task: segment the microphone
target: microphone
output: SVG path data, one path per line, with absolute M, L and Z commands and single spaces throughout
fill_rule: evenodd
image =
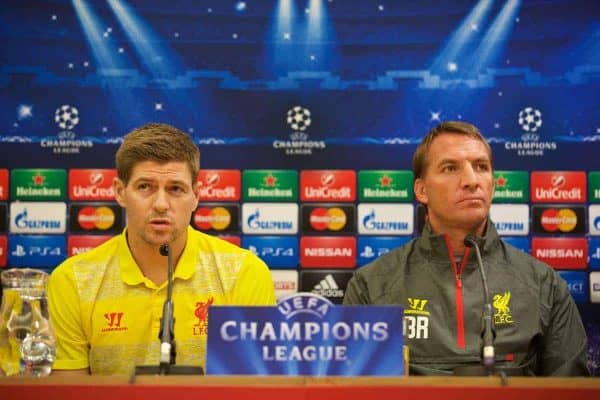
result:
M 159 253 L 163 256 L 167 256 L 167 266 L 168 270 L 167 277 L 167 295 L 164 303 L 159 333 L 160 347 L 159 366 L 149 365 L 136 366 L 129 379 L 129 383 L 135 383 L 136 375 L 203 375 L 205 370 L 200 366 L 181 366 L 175 365 L 176 361 L 176 349 L 174 333 L 174 325 L 175 321 L 174 314 L 174 307 L 172 299 L 173 283 L 173 265 L 171 248 L 169 244 L 165 243 L 159 247 Z
M 496 334 L 493 322 L 493 315 L 489 292 L 487 279 L 484 266 L 482 260 L 479 245 L 480 239 L 475 235 L 471 233 L 465 237 L 464 242 L 465 246 L 475 249 L 477 260 L 482 282 L 484 299 L 484 307 L 482 315 L 482 331 L 481 335 L 482 339 L 482 364 L 489 369 L 492 370 L 495 363 L 495 355 L 494 342 Z
M 175 321 L 173 310 L 172 292 L 173 286 L 173 270 L 171 250 L 169 244 L 165 243 L 159 247 L 160 254 L 167 257 L 167 265 L 168 269 L 167 280 L 167 293 L 163 308 L 159 337 L 161 341 L 160 350 L 160 355 L 159 374 L 164 375 L 168 373 L 169 365 L 175 364 L 176 356 L 176 350 L 173 330 Z

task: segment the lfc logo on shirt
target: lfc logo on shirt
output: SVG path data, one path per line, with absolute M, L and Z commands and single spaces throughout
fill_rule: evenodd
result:
M 195 308 L 194 314 L 198 320 L 196 324 L 193 325 L 193 336 L 207 335 L 207 331 L 208 307 L 213 304 L 214 299 L 211 297 L 205 302 L 197 302 Z
M 510 313 L 509 302 L 511 298 L 511 293 L 508 291 L 502 294 L 495 294 L 493 297 L 493 306 L 497 311 L 494 315 L 494 325 L 502 325 L 513 324 L 513 319 Z

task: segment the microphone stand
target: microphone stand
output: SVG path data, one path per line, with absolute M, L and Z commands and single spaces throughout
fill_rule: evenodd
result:
M 484 306 L 481 319 L 481 336 L 482 340 L 481 359 L 481 364 L 477 365 L 465 365 L 454 368 L 454 375 L 463 376 L 482 376 L 499 375 L 502 379 L 502 385 L 507 385 L 506 376 L 519 376 L 524 374 L 520 367 L 496 367 L 495 362 L 495 354 L 494 341 L 496 337 L 496 333 L 493 320 L 493 312 L 489 294 L 488 283 L 484 267 L 478 242 L 479 238 L 473 234 L 468 234 L 464 240 L 465 246 L 475 249 L 477 261 L 480 273 L 483 288 L 484 302 Z
M 160 352 L 159 365 L 136 366 L 130 378 L 130 383 L 134 383 L 137 375 L 203 375 L 204 373 L 202 366 L 183 366 L 175 365 L 176 361 L 176 347 L 174 333 L 174 325 L 175 321 L 172 297 L 173 285 L 173 266 L 171 250 L 169 244 L 166 243 L 161 245 L 159 251 L 161 255 L 167 257 L 167 265 L 168 269 L 167 282 L 167 293 L 163 308 L 159 334 L 160 346 Z

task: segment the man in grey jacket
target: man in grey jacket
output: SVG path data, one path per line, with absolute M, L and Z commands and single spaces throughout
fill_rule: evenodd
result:
M 464 239 L 469 234 L 480 236 L 480 248 L 488 279 L 495 331 L 495 364 L 498 368 L 511 367 L 526 375 L 590 375 L 586 366 L 587 337 L 577 309 L 565 283 L 552 268 L 500 239 L 489 217 L 494 188 L 491 148 L 475 126 L 462 122 L 445 122 L 432 129 L 417 148 L 413 157 L 414 189 L 416 198 L 427 210 L 426 224 L 421 236 L 381 257 L 357 271 L 347 286 L 344 303 L 349 305 L 368 304 L 380 305 L 399 304 L 405 308 L 404 327 L 405 339 L 410 351 L 410 374 L 452 374 L 455 368 L 479 365 L 481 358 L 481 318 L 483 306 L 482 284 L 474 249 L 465 246 Z

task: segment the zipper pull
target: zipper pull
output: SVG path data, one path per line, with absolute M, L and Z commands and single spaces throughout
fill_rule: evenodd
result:
M 463 288 L 462 287 L 462 280 L 460 275 L 458 273 L 456 276 L 455 284 L 456 282 L 456 287 L 459 289 Z

